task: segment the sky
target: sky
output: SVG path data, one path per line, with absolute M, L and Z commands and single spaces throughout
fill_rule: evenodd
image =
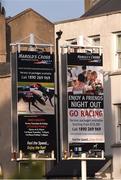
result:
M 80 17 L 84 12 L 84 0 L 0 0 L 2 1 L 2 5 L 5 7 L 6 11 L 6 16 L 13 16 L 19 13 L 28 8 L 31 8 L 36 11 L 43 16 L 52 22 L 55 22 L 63 20 L 71 19 Z

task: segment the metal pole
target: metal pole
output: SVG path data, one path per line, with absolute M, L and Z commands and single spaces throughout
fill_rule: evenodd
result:
M 82 180 L 87 180 L 87 164 L 86 157 L 86 153 L 84 153 L 82 154 L 81 167 L 81 172 Z M 83 158 L 84 158 L 84 159 L 83 160 Z
M 61 141 L 60 143 L 60 88 L 59 83 L 60 85 L 59 78 L 60 80 L 59 75 L 59 41 L 61 37 L 62 33 L 62 31 L 57 31 L 59 32 L 56 32 L 57 37 L 56 40 L 56 62 L 57 74 L 56 78 L 57 76 L 57 163 L 59 162 L 61 158 L 60 145 Z
M 35 44 L 34 39 L 34 34 L 32 32 L 30 35 L 29 43 L 34 45 Z
M 18 165 L 18 172 L 20 175 L 21 171 L 21 162 L 19 160 Z

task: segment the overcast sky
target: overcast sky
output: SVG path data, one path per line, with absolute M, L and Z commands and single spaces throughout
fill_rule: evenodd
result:
M 40 14 L 47 18 L 49 20 L 53 22 L 58 21 L 74 18 L 80 17 L 84 12 L 84 0 L 1 0 L 4 7 L 5 7 L 6 11 L 6 16 L 13 16 L 19 13 L 28 8 L 31 8 L 38 12 Z

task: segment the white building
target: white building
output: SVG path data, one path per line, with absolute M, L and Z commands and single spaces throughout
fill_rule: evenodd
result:
M 117 179 L 121 179 L 121 4 L 120 0 L 103 0 L 98 3 L 82 16 L 80 18 L 59 22 L 55 24 L 55 32 L 60 30 L 63 32 L 62 36 L 60 40 L 60 46 L 66 45 L 70 43 L 78 43 L 79 38 L 83 39 L 83 45 L 98 45 L 102 46 L 103 52 L 103 58 L 104 80 L 104 102 L 105 124 L 105 155 L 112 155 L 113 158 L 112 163 L 112 178 Z

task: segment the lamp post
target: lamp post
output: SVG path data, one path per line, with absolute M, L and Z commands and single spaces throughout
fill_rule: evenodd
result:
M 61 160 L 61 156 L 60 143 L 60 87 L 59 82 L 60 84 L 59 79 L 59 41 L 61 38 L 61 36 L 63 32 L 61 30 L 57 32 L 56 33 L 57 36 L 56 41 L 56 63 L 57 77 L 56 75 L 57 81 L 57 163 Z

